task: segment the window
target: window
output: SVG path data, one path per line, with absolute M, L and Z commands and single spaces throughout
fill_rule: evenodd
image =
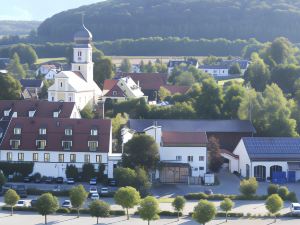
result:
M 72 97 L 69 97 L 69 102 L 72 102 Z
M 78 66 L 78 70 L 80 71 L 80 66 Z
M 117 91 L 113 91 L 113 96 L 116 96 L 117 95 Z
M 70 154 L 70 162 L 74 162 L 72 163 L 76 162 L 76 155 L 74 154 Z
M 14 128 L 14 134 L 16 135 L 20 135 L 21 133 L 21 128 Z
M 98 146 L 98 141 L 89 141 L 88 144 L 89 150 L 92 151 L 96 151 Z
M 5 110 L 4 112 L 4 116 L 8 117 L 11 111 L 11 109 L 9 110 Z
M 20 144 L 20 140 L 10 140 L 10 144 L 12 149 L 19 149 Z
M 199 167 L 199 170 L 204 170 L 204 167 Z
M 188 156 L 188 162 L 193 162 L 193 156 Z
M 204 156 L 199 156 L 199 161 L 204 161 Z
M 59 162 L 62 163 L 64 162 L 64 154 L 59 154 L 58 157 Z
M 46 140 L 36 140 L 36 145 L 37 149 L 45 149 L 46 145 Z
M 62 141 L 62 146 L 64 150 L 70 150 L 72 146 L 72 141 Z
M 24 161 L 24 153 L 18 153 L 18 160 L 20 161 Z
M 91 136 L 97 136 L 98 134 L 98 130 L 96 129 L 91 129 Z
M 7 161 L 12 161 L 12 152 L 7 152 Z
M 67 136 L 71 136 L 72 134 L 72 129 L 68 128 L 66 129 L 65 130 L 65 135 Z
M 39 131 L 39 135 L 46 135 L 46 128 L 40 128 Z
M 90 155 L 89 154 L 85 154 L 84 157 L 84 162 L 86 163 L 90 163 Z
M 34 117 L 36 111 L 29 111 L 28 116 L 30 117 Z
M 60 81 L 60 87 L 64 86 L 63 85 L 62 81 L 61 83 Z
M 102 161 L 102 156 L 100 155 L 96 155 L 96 163 L 101 163 Z
M 50 154 L 48 153 L 44 153 L 44 162 L 49 162 L 50 160 Z
M 38 153 L 33 153 L 33 161 L 38 161 Z
M 176 161 L 182 161 L 182 156 L 176 156 Z

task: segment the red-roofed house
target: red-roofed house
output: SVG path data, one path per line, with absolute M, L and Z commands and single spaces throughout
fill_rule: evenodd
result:
M 105 172 L 109 177 L 113 177 L 113 165 L 109 165 L 109 155 L 112 154 L 112 129 L 110 120 L 105 120 L 93 119 L 95 120 L 81 119 L 51 118 L 29 118 L 21 117 L 12 119 L 4 136 L 0 146 L 1 154 L 0 161 L 17 162 L 34 162 L 33 173 L 38 172 L 42 175 L 47 176 L 60 177 L 66 177 L 65 172 L 67 165 L 71 164 L 76 166 L 80 170 L 85 163 L 92 163 L 97 171 L 99 164 L 105 164 Z
M 169 91 L 172 95 L 177 94 L 186 94 L 187 92 L 187 91 L 191 88 L 187 86 L 183 86 L 169 85 L 164 85 L 163 87 Z

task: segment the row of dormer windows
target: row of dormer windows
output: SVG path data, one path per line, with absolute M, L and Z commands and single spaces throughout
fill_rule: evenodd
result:
M 22 131 L 23 130 L 19 127 L 15 127 L 14 130 L 14 135 L 21 135 Z M 65 135 L 68 136 L 72 136 L 73 132 L 74 131 L 70 128 L 66 128 L 65 131 Z M 46 135 L 47 133 L 47 129 L 45 128 L 39 128 L 39 135 Z M 90 131 L 90 135 L 93 136 L 97 136 L 98 134 L 98 130 L 96 129 L 91 129 Z
M 33 118 L 35 116 L 36 110 L 30 110 L 32 111 L 28 111 L 28 117 Z M 9 117 L 10 115 L 11 109 L 7 110 L 4 110 L 4 115 L 5 117 Z M 53 113 L 53 117 L 57 118 L 59 116 L 60 112 L 61 111 L 54 111 Z M 12 116 L 13 118 L 17 118 L 18 116 L 18 112 L 13 112 Z

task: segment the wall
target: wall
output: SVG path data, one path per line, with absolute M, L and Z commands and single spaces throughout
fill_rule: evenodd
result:
M 239 162 L 238 171 L 236 172 L 242 173 L 240 174 L 244 177 L 246 177 L 246 165 L 247 163 L 250 167 L 251 166 L 251 162 L 247 152 L 244 145 L 242 138 L 233 152 L 234 154 L 239 156 Z M 235 171 L 234 168 L 231 168 L 231 172 L 233 172 Z M 250 176 L 252 176 L 251 173 L 251 167 L 250 170 Z

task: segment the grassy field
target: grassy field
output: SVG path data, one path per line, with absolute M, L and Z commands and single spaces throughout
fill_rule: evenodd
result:
M 66 62 L 66 58 L 65 57 L 62 57 L 58 58 L 39 58 L 35 64 L 37 65 L 46 63 L 55 61 L 55 62 L 59 61 L 60 62 Z
M 226 83 L 230 81 L 235 81 L 241 83 L 245 82 L 244 81 L 244 79 L 242 78 L 231 78 L 233 79 L 220 80 L 218 81 L 218 85 L 222 86 Z

